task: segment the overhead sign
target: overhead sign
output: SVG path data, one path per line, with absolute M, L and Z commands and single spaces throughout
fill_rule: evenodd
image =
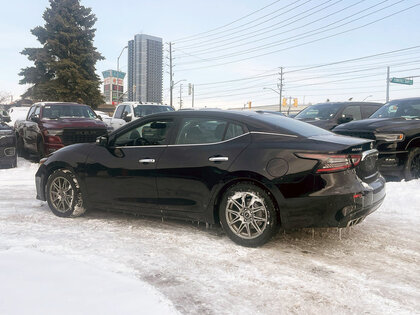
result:
M 413 85 L 413 79 L 405 78 L 396 78 L 394 77 L 390 79 L 390 82 L 393 83 L 408 85 Z

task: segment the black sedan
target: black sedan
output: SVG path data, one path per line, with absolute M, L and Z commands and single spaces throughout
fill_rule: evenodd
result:
M 77 144 L 62 148 L 42 161 L 36 176 L 37 199 L 47 200 L 53 213 L 62 217 L 73 217 L 82 214 L 86 209 L 95 208 L 123 211 L 173 218 L 184 218 L 210 223 L 221 223 L 228 236 L 237 243 L 246 246 L 259 246 L 268 241 L 281 225 L 284 229 L 303 227 L 344 227 L 358 223 L 380 206 L 385 196 L 385 181 L 376 169 L 377 151 L 372 149 L 372 141 L 341 136 L 303 122 L 270 113 L 218 111 L 181 111 L 156 114 L 131 122 L 107 136 L 98 138 L 97 144 Z
M 0 168 L 12 168 L 17 166 L 16 143 L 16 137 L 15 133 L 12 128 L 0 120 Z

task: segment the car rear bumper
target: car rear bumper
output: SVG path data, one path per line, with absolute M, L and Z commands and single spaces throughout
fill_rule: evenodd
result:
M 378 174 L 375 180 L 367 183 L 360 180 L 352 182 L 347 185 L 342 185 L 335 183 L 331 188 L 306 197 L 296 198 L 292 198 L 286 201 L 286 208 L 281 215 L 282 225 L 284 229 L 310 227 L 345 227 L 359 223 L 367 216 L 379 208 L 385 197 L 385 180 L 382 176 Z M 330 174 L 331 178 L 338 175 Z

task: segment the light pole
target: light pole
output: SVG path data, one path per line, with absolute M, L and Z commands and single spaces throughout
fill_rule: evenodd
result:
M 174 83 L 173 80 L 171 81 L 170 90 L 171 94 L 170 92 L 170 106 L 174 108 L 173 103 L 173 89 L 175 86 L 177 84 L 181 82 L 186 81 L 186 79 L 181 79 L 183 80 L 180 80 Z
M 262 88 L 264 89 L 268 89 L 273 91 L 279 95 L 279 110 L 280 114 L 282 112 L 281 109 L 281 99 L 282 95 L 281 90 L 282 85 L 279 85 L 279 91 L 276 90 L 272 88 L 264 87 Z
M 119 60 L 123 52 L 127 47 L 128 49 L 128 46 L 125 46 L 121 51 L 121 52 L 118 57 L 117 60 L 117 106 L 119 102 L 119 88 L 118 84 L 119 70 Z
M 370 97 L 374 96 L 373 95 L 369 95 L 363 99 L 362 102 L 364 101 Z

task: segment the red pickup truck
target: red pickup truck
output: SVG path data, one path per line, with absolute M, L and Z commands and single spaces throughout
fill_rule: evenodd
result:
M 96 138 L 107 133 L 107 127 L 94 112 L 89 106 L 75 103 L 55 102 L 41 102 L 33 104 L 27 114 L 26 120 L 17 120 L 14 125 L 17 137 L 17 150 L 22 155 L 29 153 L 38 155 L 40 158 L 65 146 L 76 143 L 95 142 Z

